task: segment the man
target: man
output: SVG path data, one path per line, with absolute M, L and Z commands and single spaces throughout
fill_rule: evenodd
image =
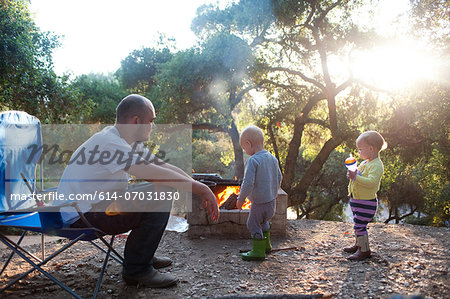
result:
M 217 221 L 219 213 L 216 197 L 206 185 L 196 181 L 176 166 L 165 163 L 158 159 L 142 146 L 142 142 L 149 139 L 156 116 L 155 110 L 150 100 L 142 96 L 133 94 L 124 98 L 116 108 L 116 125 L 107 127 L 91 137 L 74 152 L 58 186 L 58 193 L 64 194 L 67 198 L 72 194 L 107 194 L 118 197 L 130 191 L 145 192 L 159 190 L 158 187 L 168 187 L 198 194 L 213 221 Z M 130 231 L 124 251 L 123 278 L 127 284 L 151 287 L 168 287 L 176 284 L 178 280 L 173 275 L 160 273 L 156 269 L 171 265 L 171 259 L 153 257 L 163 235 L 170 214 L 171 202 L 146 203 L 146 206 L 137 207 L 123 205 L 123 201 L 117 203 L 116 212 L 108 215 L 104 210 L 111 206 L 111 201 L 95 202 L 79 201 L 79 208 L 90 224 L 110 235 Z M 74 208 L 66 207 L 61 209 L 63 220 L 73 227 L 85 227 L 86 225 Z M 131 189 L 127 186 L 128 174 L 153 183 Z M 86 158 L 86 153 L 90 153 L 92 157 Z

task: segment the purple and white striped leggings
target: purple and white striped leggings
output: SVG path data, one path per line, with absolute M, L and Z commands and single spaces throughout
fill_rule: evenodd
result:
M 367 235 L 367 225 L 373 218 L 376 212 L 377 206 L 377 198 L 370 200 L 361 200 L 355 199 L 351 197 L 350 200 L 350 204 L 353 215 L 354 227 L 355 232 L 357 236 Z

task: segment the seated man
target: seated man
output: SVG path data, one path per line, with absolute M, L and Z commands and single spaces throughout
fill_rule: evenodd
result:
M 156 117 L 155 110 L 150 100 L 140 95 L 129 95 L 120 102 L 116 110 L 116 123 L 93 135 L 74 152 L 58 186 L 58 193 L 64 194 L 67 199 L 70 194 L 96 194 L 110 192 L 109 196 L 120 197 L 132 190 L 139 192 L 157 191 L 159 187 L 178 189 L 182 191 L 191 191 L 200 197 L 212 220 L 217 221 L 219 213 L 216 197 L 206 185 L 194 180 L 179 168 L 158 159 L 142 146 L 142 142 L 148 140 Z M 130 231 L 124 251 L 123 278 L 127 284 L 155 287 L 168 287 L 176 284 L 178 280 L 173 275 L 160 273 L 154 269 L 171 265 L 171 260 L 167 258 L 155 258 L 154 254 L 158 247 L 169 218 L 171 206 L 171 201 L 155 203 L 145 202 L 145 206 L 129 208 L 130 202 L 125 202 L 129 206 L 123 206 L 124 201 L 118 201 L 115 213 L 105 213 L 112 201 L 97 200 L 93 202 L 79 201 L 79 208 L 89 223 L 108 234 L 116 234 Z M 64 221 L 74 227 L 86 227 L 85 223 L 73 207 L 65 207 L 60 210 Z M 153 183 L 141 185 L 132 189 L 128 186 L 128 174 Z M 83 159 L 85 153 L 98 154 L 95 159 Z M 120 161 L 125 157 L 127 163 Z M 142 163 L 142 159 L 146 159 L 146 163 Z

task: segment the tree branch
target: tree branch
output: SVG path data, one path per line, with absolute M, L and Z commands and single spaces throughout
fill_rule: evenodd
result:
M 315 119 L 309 118 L 307 119 L 306 119 L 305 123 L 317 124 L 325 128 L 330 129 L 330 126 L 326 123 L 328 122 L 319 119 Z
M 319 17 L 314 21 L 315 25 L 315 26 L 319 26 L 319 25 L 330 11 L 339 5 L 341 1 L 338 1 L 329 6 L 326 10 L 322 11 L 321 12 Z
M 414 214 L 418 209 L 416 206 L 415 208 L 410 210 L 410 212 L 399 217 L 396 213 L 394 216 L 391 216 L 391 211 L 388 218 L 388 219 L 385 220 L 384 223 L 387 224 L 392 220 L 396 220 L 396 224 L 397 223 L 401 220 L 405 218 Z
M 228 132 L 228 129 L 222 127 L 207 123 L 200 123 L 196 124 L 192 124 L 192 129 L 195 130 L 208 130 L 218 132 Z
M 327 54 L 322 42 L 322 41 L 319 35 L 318 28 L 314 27 L 311 27 L 312 34 L 316 44 L 318 52 L 320 57 L 322 70 L 326 87 L 328 88 L 328 92 L 330 92 L 334 93 L 335 88 L 331 80 L 331 78 L 329 72 L 327 58 Z
M 271 71 L 282 71 L 290 74 L 299 76 L 300 77 L 305 81 L 310 83 L 314 85 L 323 91 L 327 91 L 326 90 L 325 86 L 316 80 L 308 77 L 301 72 L 299 71 L 292 70 L 288 68 L 282 67 L 273 67 L 268 69 Z
M 285 89 L 292 89 L 292 86 L 279 83 L 271 80 L 265 79 L 264 79 L 257 83 L 258 87 L 262 87 L 263 85 L 268 84 L 273 85 L 273 86 Z
M 311 7 L 311 11 L 304 23 L 305 24 L 309 24 L 309 23 L 311 20 L 316 10 L 316 5 L 315 1 L 311 1 L 313 2 L 310 2 Z
M 263 31 L 259 35 L 255 37 L 250 45 L 252 48 L 268 40 L 263 36 L 266 34 L 268 26 L 264 26 L 264 27 Z
M 361 80 L 355 80 L 353 81 L 365 87 L 374 91 L 386 93 L 390 95 L 394 94 L 391 91 L 376 87 L 365 82 Z
M 278 146 L 276 142 L 276 141 L 272 126 L 273 126 L 274 122 L 273 120 L 269 122 L 267 126 L 267 130 L 269 133 L 270 138 L 276 158 L 277 158 L 280 169 L 283 173 L 283 169 L 281 164 L 280 161 Z
M 237 95 L 238 96 L 232 96 L 234 97 L 230 99 L 230 106 L 232 112 L 238 103 L 239 104 L 242 100 L 244 95 L 248 92 L 256 87 L 255 85 L 251 85 L 241 90 Z
M 335 89 L 337 95 L 338 94 L 340 93 L 340 92 L 344 90 L 348 87 L 353 83 L 356 81 L 352 78 L 350 78 L 348 79 L 341 84 Z

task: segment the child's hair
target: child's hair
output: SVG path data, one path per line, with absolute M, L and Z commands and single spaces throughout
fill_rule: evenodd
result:
M 369 145 L 374 147 L 378 152 L 383 150 L 387 148 L 387 144 L 381 134 L 376 131 L 367 131 L 363 133 L 357 138 L 357 142 L 358 141 L 364 140 Z
M 240 138 L 244 138 L 244 139 L 248 140 L 253 143 L 257 143 L 263 145 L 264 143 L 264 134 L 260 128 L 252 125 L 245 128 L 242 132 Z

